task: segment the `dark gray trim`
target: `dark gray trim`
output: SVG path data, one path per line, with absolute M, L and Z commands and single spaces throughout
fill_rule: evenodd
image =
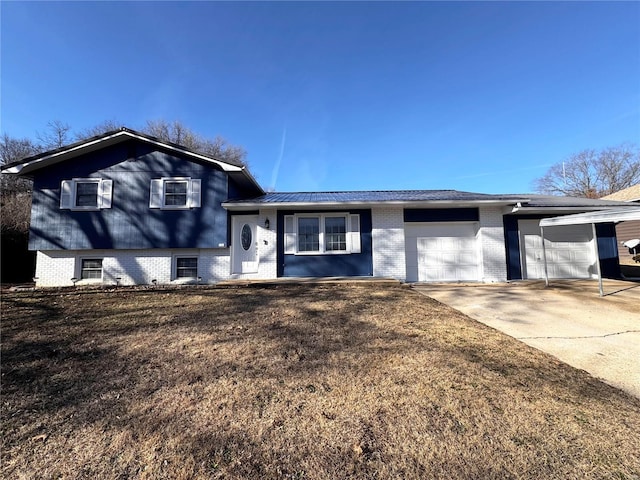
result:
M 479 221 L 479 208 L 456 208 L 434 209 L 408 209 L 404 209 L 404 222 L 448 222 L 471 221 Z

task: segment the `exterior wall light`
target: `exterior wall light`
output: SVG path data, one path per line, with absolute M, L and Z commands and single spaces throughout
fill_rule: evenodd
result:
M 268 218 L 266 218 L 264 224 L 265 228 L 268 230 L 270 227 L 270 222 Z

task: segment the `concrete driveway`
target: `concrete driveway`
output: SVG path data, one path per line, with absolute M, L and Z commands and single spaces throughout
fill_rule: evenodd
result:
M 547 289 L 542 281 L 529 281 L 504 284 L 415 284 L 414 288 L 419 292 L 450 306 L 477 320 L 501 331 L 525 343 L 555 356 L 559 359 L 633 395 L 640 398 L 640 283 L 604 280 L 605 297 L 599 297 L 597 281 L 583 280 L 568 281 L 552 281 Z

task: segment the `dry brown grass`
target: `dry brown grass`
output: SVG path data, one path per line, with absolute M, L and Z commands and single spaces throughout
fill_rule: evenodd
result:
M 5 478 L 454 478 L 640 478 L 640 401 L 550 357 L 478 323 L 441 304 L 399 286 L 343 284 L 214 289 L 35 292 L 2 295 L 2 472 Z

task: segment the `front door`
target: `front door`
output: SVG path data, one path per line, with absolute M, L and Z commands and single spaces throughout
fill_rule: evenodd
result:
M 257 215 L 243 215 L 241 216 L 233 216 L 232 229 L 233 227 L 232 242 L 232 257 L 233 273 L 257 273 L 258 269 L 257 230 Z

